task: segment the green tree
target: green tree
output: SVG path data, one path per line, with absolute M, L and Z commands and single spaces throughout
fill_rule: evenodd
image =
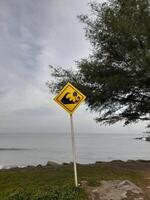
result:
M 109 2 L 100 4 L 101 3 L 90 3 L 91 11 L 90 15 L 83 15 L 79 16 L 80 20 L 85 24 L 85 35 L 88 40 L 89 39 L 92 46 L 92 50 L 91 54 L 87 59 L 83 59 L 75 64 L 78 66 L 76 71 L 63 69 L 59 67 L 51 67 L 52 71 L 52 76 L 56 78 L 54 82 L 49 82 L 48 85 L 52 92 L 56 92 L 68 81 L 69 81 L 79 88 L 81 91 L 87 95 L 86 103 L 91 110 L 98 112 L 98 116 L 96 119 L 98 122 L 112 124 L 118 121 L 123 120 L 127 124 L 141 120 L 150 120 L 150 7 L 149 0 L 110 0 Z

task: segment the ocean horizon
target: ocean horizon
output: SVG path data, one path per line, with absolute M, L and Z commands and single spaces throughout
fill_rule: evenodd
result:
M 19 133 L 0 133 L 0 169 L 4 168 L 19 167 L 23 167 L 31 165 L 45 165 L 49 161 L 60 163 L 67 162 L 72 162 L 72 157 L 71 138 L 70 133 Z M 134 139 L 137 137 L 141 137 L 143 134 L 131 133 L 81 133 L 75 133 L 76 147 L 76 152 L 77 162 L 83 164 L 94 163 L 97 161 L 104 161 L 121 160 L 125 161 L 130 160 L 136 160 L 140 159 L 145 160 L 150 160 L 150 142 Z

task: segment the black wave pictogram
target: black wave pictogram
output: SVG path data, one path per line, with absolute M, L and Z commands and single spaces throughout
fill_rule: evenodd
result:
M 80 97 L 78 96 L 77 92 L 73 92 L 72 96 L 71 93 L 67 92 L 61 100 L 62 103 L 65 104 L 76 104 L 80 101 Z

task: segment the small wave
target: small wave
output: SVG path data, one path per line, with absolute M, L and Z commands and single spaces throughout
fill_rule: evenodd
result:
M 0 165 L 0 170 L 5 169 L 18 168 L 25 168 L 27 166 L 23 165 L 20 165 L 16 166 L 18 165 L 6 166 Z
M 0 148 L 0 151 L 22 151 L 27 150 L 31 150 L 33 149 L 23 148 Z
M 4 168 L 4 166 L 0 165 L 0 170 Z
M 9 166 L 6 166 L 0 165 L 0 170 L 3 169 L 9 169 L 13 167 Z

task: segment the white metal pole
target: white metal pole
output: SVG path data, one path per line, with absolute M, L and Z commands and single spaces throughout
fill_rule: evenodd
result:
M 74 163 L 74 174 L 75 182 L 75 186 L 78 187 L 78 183 L 77 172 L 76 157 L 75 144 L 74 130 L 73 121 L 73 117 L 71 113 L 70 115 L 71 128 L 71 132 L 72 146 L 73 159 Z

